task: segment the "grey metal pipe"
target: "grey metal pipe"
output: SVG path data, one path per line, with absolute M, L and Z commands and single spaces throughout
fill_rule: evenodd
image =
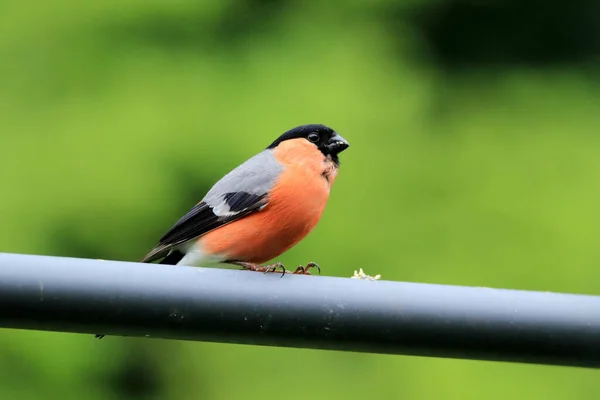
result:
M 318 276 L 267 274 L 245 271 L 210 268 L 198 268 L 84 259 L 8 254 L 0 254 L 0 327 L 103 334 L 337 350 L 594 367 L 600 367 L 600 297 L 593 296 L 383 281 L 368 281 Z

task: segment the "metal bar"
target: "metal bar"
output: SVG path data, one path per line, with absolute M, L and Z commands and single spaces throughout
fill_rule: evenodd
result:
M 600 367 L 600 297 L 593 296 L 383 281 L 367 281 L 332 277 L 270 274 L 213 268 L 200 268 L 0 253 L 0 327 L 219 342 L 336 350 L 593 367 Z

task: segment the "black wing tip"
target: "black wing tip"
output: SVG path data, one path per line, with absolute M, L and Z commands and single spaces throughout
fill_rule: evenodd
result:
M 142 263 L 151 263 L 158 260 L 163 259 L 158 263 L 163 264 L 167 264 L 174 265 L 178 263 L 185 255 L 183 252 L 177 249 L 173 249 L 171 245 L 167 244 L 163 244 L 159 243 L 147 254 L 139 261 Z
M 167 250 L 164 245 L 159 244 L 155 247 L 140 260 L 141 263 L 150 263 L 166 256 Z

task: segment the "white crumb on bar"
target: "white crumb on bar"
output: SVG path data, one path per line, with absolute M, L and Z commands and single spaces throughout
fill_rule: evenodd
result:
M 360 268 L 358 272 L 355 269 L 354 274 L 351 278 L 353 279 L 372 280 L 377 280 L 381 278 L 381 275 L 379 274 L 372 276 L 365 274 L 362 268 Z

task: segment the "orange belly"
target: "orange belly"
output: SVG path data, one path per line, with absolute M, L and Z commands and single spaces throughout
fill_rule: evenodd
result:
M 260 264 L 277 257 L 302 240 L 317 224 L 325 208 L 330 192 L 330 188 L 337 176 L 337 168 L 330 160 L 326 160 L 322 153 L 313 145 L 304 139 L 295 139 L 283 142 L 274 150 L 274 156 L 284 166 L 284 170 L 270 192 L 267 206 L 262 210 L 210 232 L 200 238 L 198 244 L 204 254 L 219 255 L 225 259 L 250 262 Z
M 262 210 L 206 234 L 198 241 L 204 254 L 218 254 L 230 260 L 236 260 L 257 263 L 263 263 L 277 257 L 301 241 L 317 224 L 325 208 L 329 195 L 329 184 L 321 175 L 316 178 L 308 171 L 297 168 L 287 168 L 273 188 L 269 197 L 268 205 Z

